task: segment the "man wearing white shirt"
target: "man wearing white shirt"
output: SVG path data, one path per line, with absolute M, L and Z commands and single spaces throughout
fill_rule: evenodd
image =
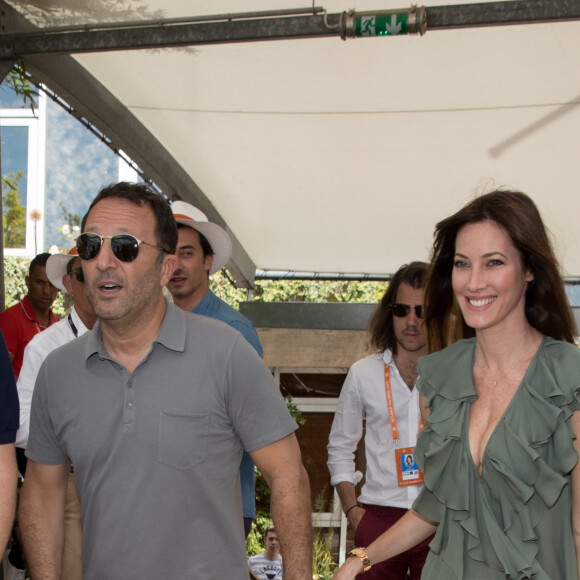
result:
M 370 342 L 377 352 L 353 364 L 342 388 L 328 443 L 328 464 L 332 483 L 336 488 L 349 523 L 355 530 L 355 545 L 365 547 L 392 525 L 411 507 L 421 488 L 422 476 L 414 461 L 413 452 L 420 426 L 419 392 L 415 389 L 418 359 L 426 353 L 425 340 L 422 330 L 423 285 L 428 265 L 419 261 L 400 268 L 390 281 L 388 288 L 369 324 Z M 398 557 L 374 566 L 359 576 L 365 580 L 386 579 L 392 580 L 419 579 L 428 550 L 428 540 Z M 355 486 L 364 475 L 355 469 L 354 453 L 362 436 L 366 418 L 365 444 L 366 466 L 365 482 L 357 500 Z M 364 549 L 351 552 L 348 557 L 359 557 L 366 565 Z
M 17 433 L 16 446 L 25 449 L 27 445 L 29 431 L 31 402 L 36 379 L 40 368 L 45 359 L 52 351 L 91 330 L 96 320 L 96 316 L 86 294 L 81 262 L 75 247 L 66 254 L 54 254 L 48 259 L 46 267 L 47 277 L 53 285 L 74 298 L 74 304 L 68 316 L 33 338 L 25 349 L 22 368 L 17 383 L 20 405 L 20 427 Z M 81 541 L 81 510 L 71 469 L 66 499 L 63 562 L 61 580 L 82 580 Z

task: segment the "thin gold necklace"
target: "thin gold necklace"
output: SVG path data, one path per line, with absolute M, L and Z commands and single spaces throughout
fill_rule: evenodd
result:
M 516 362 L 509 367 L 504 371 L 495 379 L 486 374 L 477 358 L 477 350 L 474 356 L 475 364 L 478 368 L 483 376 L 485 378 L 491 382 L 493 386 L 497 386 L 499 380 L 507 374 L 517 366 L 528 354 L 532 348 L 534 344 L 534 339 L 532 341 L 524 354 L 516 360 Z

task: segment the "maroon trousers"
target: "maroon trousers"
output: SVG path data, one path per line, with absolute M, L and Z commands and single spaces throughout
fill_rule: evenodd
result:
M 428 546 L 432 536 L 416 546 L 389 560 L 373 565 L 369 571 L 359 575 L 356 579 L 367 580 L 407 580 L 419 580 L 423 566 L 429 550 Z M 355 535 L 355 546 L 366 547 L 389 528 L 406 513 L 407 509 L 372 505 L 362 505 L 366 511 L 358 526 Z

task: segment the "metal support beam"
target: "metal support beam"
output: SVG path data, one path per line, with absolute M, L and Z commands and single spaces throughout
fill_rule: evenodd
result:
M 0 62 L 0 84 L 12 69 L 16 61 L 13 59 L 2 59 Z M 0 102 L 0 109 L 2 105 Z
M 52 32 L 46 29 L 34 34 L 16 34 L 4 33 L 0 39 L 0 58 L 38 54 L 58 53 L 73 54 L 79 53 L 189 46 L 207 44 L 244 42 L 260 40 L 275 40 L 310 37 L 339 36 L 339 13 L 328 17 L 329 24 L 337 28 L 329 28 L 325 23 L 324 16 L 305 16 L 222 22 L 209 22 L 169 25 L 162 24 L 128 28 L 66 32 Z
M 521 1 L 513 1 L 495 2 L 449 6 L 434 6 L 427 9 L 428 30 L 495 26 L 570 21 L 580 19 L 580 0 L 523 0 Z
M 190 23 L 165 21 L 154 24 L 124 23 L 113 29 L 110 23 L 101 27 L 97 24 L 87 25 L 84 30 L 72 29 L 45 29 L 22 33 L 7 26 L 0 36 L 0 58 L 20 58 L 35 54 L 71 54 L 93 52 L 145 49 L 227 43 L 280 40 L 336 36 L 345 36 L 346 13 L 318 14 L 299 16 L 238 18 L 234 15 L 215 16 L 216 21 L 199 20 L 193 19 Z M 427 30 L 554 22 L 580 19 L 580 0 L 510 0 L 501 2 L 427 7 Z M 350 17 L 357 12 L 349 12 Z

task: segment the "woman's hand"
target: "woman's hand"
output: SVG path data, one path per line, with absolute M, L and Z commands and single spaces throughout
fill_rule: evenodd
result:
M 340 568 L 332 578 L 332 580 L 354 580 L 355 577 L 363 571 L 363 565 L 361 561 L 358 557 L 349 557 L 343 564 Z

